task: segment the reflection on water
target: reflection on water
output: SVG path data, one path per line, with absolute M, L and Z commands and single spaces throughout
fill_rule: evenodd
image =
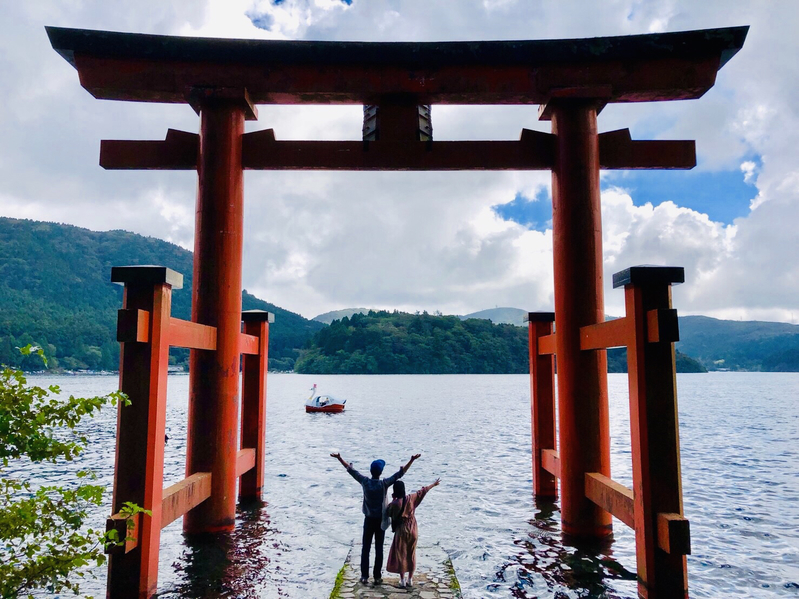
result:
M 183 538 L 184 549 L 172 565 L 174 573 L 172 581 L 159 593 L 159 597 L 205 599 L 218 597 L 253 598 L 260 597 L 267 590 L 279 597 L 289 597 L 282 587 L 280 559 L 285 551 L 281 543 L 280 532 L 272 526 L 266 504 L 258 502 L 251 502 L 246 505 L 240 505 L 237 510 L 236 526 L 233 532 L 188 536 Z
M 514 544 L 521 550 L 511 556 L 509 561 L 501 566 L 496 574 L 495 591 L 506 585 L 509 579 L 513 580 L 510 590 L 511 597 L 528 598 L 541 596 L 542 586 L 554 597 L 599 597 L 616 598 L 629 596 L 629 588 L 623 593 L 619 592 L 619 582 L 636 580 L 635 572 L 631 572 L 613 558 L 612 541 L 595 544 L 565 546 L 561 535 L 559 510 L 556 503 L 538 500 L 536 504 L 536 515 L 529 522 L 531 529 L 526 537 L 515 539 Z M 509 576 L 508 571 L 513 569 L 513 575 Z

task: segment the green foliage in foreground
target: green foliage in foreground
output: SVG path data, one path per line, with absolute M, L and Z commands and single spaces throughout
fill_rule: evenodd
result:
M 27 385 L 27 380 L 19 370 L 4 366 L 0 372 L 0 597 L 7 599 L 24 596 L 31 597 L 35 590 L 44 590 L 51 593 L 66 591 L 79 592 L 79 580 L 85 574 L 81 570 L 89 564 L 101 564 L 105 561 L 104 544 L 123 541 L 108 537 L 105 532 L 87 527 L 85 523 L 90 509 L 101 504 L 104 486 L 90 484 L 93 476 L 89 471 L 78 471 L 72 483 L 65 485 L 37 484 L 43 477 L 36 472 L 43 462 L 55 464 L 73 460 L 85 450 L 88 440 L 75 429 L 83 417 L 93 417 L 103 406 L 126 400 L 119 392 L 92 398 L 59 397 L 60 389 L 54 385 L 46 389 Z M 36 353 L 42 358 L 44 351 L 38 348 L 24 347 L 22 354 Z M 129 506 L 131 513 L 142 510 L 135 506 Z M 17 473 L 16 478 L 8 474 L 10 467 Z
M 302 353 L 295 366 L 297 372 L 319 374 L 333 373 L 344 374 L 425 374 L 528 373 L 527 329 L 510 325 L 494 325 L 490 321 L 477 319 L 461 320 L 456 316 L 436 316 L 425 313 L 416 315 L 398 312 L 372 311 L 367 314 L 358 314 L 336 321 L 315 335 L 309 348 Z

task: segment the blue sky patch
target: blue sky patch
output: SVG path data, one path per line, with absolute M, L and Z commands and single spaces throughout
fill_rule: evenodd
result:
M 552 203 L 548 189 L 542 187 L 533 199 L 528 198 L 518 192 L 513 200 L 509 203 L 492 206 L 494 213 L 505 220 L 514 222 L 533 230 L 543 232 L 552 227 Z
M 711 220 L 729 225 L 736 218 L 748 215 L 750 202 L 756 197 L 758 191 L 754 184 L 744 182 L 744 173 L 739 170 L 715 172 L 664 170 L 641 170 L 639 171 L 615 171 L 602 178 L 602 190 L 612 187 L 619 187 L 629 191 L 635 205 L 640 206 L 648 202 L 656 206 L 666 201 L 671 201 L 679 206 L 689 208 L 708 215 Z
M 259 13 L 249 12 L 245 14 L 250 20 L 254 26 L 260 29 L 268 31 L 270 30 L 274 24 L 274 20 L 272 16 L 266 13 Z M 285 0 L 279 0 L 279 2 L 283 2 Z

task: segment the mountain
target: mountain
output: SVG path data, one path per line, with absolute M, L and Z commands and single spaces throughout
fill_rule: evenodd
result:
M 736 321 L 720 320 L 704 316 L 686 316 L 680 318 L 680 341 L 676 346 L 682 351 L 697 358 L 709 369 L 779 371 L 799 372 L 799 325 L 784 323 L 753 321 Z
M 491 320 L 495 324 L 510 324 L 518 326 L 527 326 L 524 320 L 528 312 L 517 308 L 505 307 L 499 308 L 487 309 L 458 317 L 465 321 L 470 318 Z
M 329 325 L 335 320 L 341 319 L 345 317 L 351 317 L 355 314 L 366 314 L 373 310 L 372 309 L 366 308 L 350 308 L 331 311 L 315 316 L 312 320 Z
M 447 316 L 379 311 L 366 314 L 355 313 L 351 318 L 345 317 L 318 332 L 296 362 L 296 372 L 315 374 L 457 374 L 528 373 L 527 331 L 523 328 L 505 324 L 497 325 L 483 319 L 462 320 L 455 316 Z
M 785 323 L 754 321 L 737 321 L 721 320 L 704 316 L 680 316 L 679 320 L 680 340 L 674 345 L 678 352 L 678 372 L 696 372 L 697 366 L 688 360 L 694 359 L 703 367 L 709 370 L 768 371 L 784 371 L 799 372 L 799 325 Z M 527 312 L 517 308 L 496 308 L 468 314 L 459 318 L 484 318 L 496 323 L 506 323 L 524 326 L 523 320 Z M 612 366 L 622 358 L 609 356 L 609 360 L 614 372 L 623 372 L 622 366 Z
M 193 253 L 171 243 L 123 231 L 96 232 L 73 226 L 26 220 L 0 218 L 0 362 L 26 368 L 41 367 L 38 357 L 21 358 L 15 348 L 30 343 L 43 347 L 51 365 L 72 369 L 117 369 L 119 347 L 115 335 L 117 310 L 122 307 L 122 287 L 109 282 L 112 265 L 157 264 L 171 268 L 184 275 L 184 288 L 173 292 L 172 315 L 179 318 L 190 319 Z M 276 314 L 275 322 L 270 328 L 270 368 L 290 370 L 301 348 L 312 335 L 325 326 L 262 300 L 243 291 L 243 309 L 264 309 Z M 181 363 L 187 360 L 188 350 L 172 349 L 170 362 Z

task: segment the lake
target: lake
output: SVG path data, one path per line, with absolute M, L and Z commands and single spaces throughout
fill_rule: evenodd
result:
M 525 375 L 318 376 L 271 373 L 268 378 L 267 456 L 265 506 L 240 509 L 236 532 L 211 539 L 183 539 L 180 519 L 162 531 L 159 597 L 266 597 L 326 598 L 355 538 L 361 536 L 361 488 L 328 453 L 338 451 L 364 473 L 374 458 L 386 459 L 386 475 L 392 474 L 416 451 L 423 454 L 404 477 L 409 492 L 441 476 L 442 485 L 431 491 L 417 512 L 421 544 L 438 544 L 451 556 L 465 597 L 636 597 L 633 531 L 614 519 L 614 543 L 599 552 L 563 546 L 560 538 L 558 504 L 534 504 L 531 492 L 529 378 Z M 799 597 L 799 373 L 711 373 L 677 375 L 685 514 L 691 522 L 693 554 L 687 558 L 691 597 Z M 165 486 L 184 478 L 188 376 L 169 377 Z M 610 374 L 609 378 L 613 479 L 630 486 L 631 473 L 626 374 Z M 116 415 L 112 408 L 85 425 L 93 443 L 81 466 L 92 466 L 108 489 L 107 504 L 97 516 L 98 526 L 110 512 Z M 91 396 L 116 389 L 116 376 L 30 376 L 29 384 L 60 384 L 65 393 Z M 303 405 L 314 382 L 321 392 L 348 399 L 344 414 L 305 414 Z M 103 597 L 105 568 L 83 590 Z M 64 468 L 41 468 L 42 477 L 62 478 Z

